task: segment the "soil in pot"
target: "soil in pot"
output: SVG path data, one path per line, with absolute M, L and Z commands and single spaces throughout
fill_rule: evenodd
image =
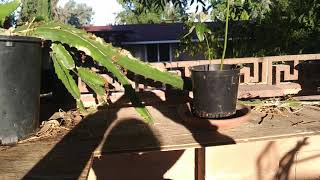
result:
M 38 127 L 39 119 L 39 113 L 40 81 L 41 59 L 41 40 L 37 38 L 14 36 L 0 36 L 0 144 L 9 144 L 17 142 L 17 140 L 25 137 L 32 132 Z
M 195 66 L 190 68 L 191 72 L 191 76 L 193 88 L 193 96 L 192 111 L 195 116 L 203 118 L 222 118 L 231 116 L 236 113 L 236 105 L 238 92 L 239 80 L 240 68 L 235 65 L 224 65 L 222 70 L 220 70 L 220 65 L 210 64 L 212 65 L 203 65 Z

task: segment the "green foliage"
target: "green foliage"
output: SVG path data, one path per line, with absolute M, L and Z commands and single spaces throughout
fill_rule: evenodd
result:
M 179 9 L 186 9 L 188 4 L 190 5 L 197 4 L 197 8 L 198 10 L 200 6 L 201 7 L 204 9 L 206 8 L 206 2 L 207 4 L 208 0 L 169 0 L 121 0 L 121 2 L 128 3 L 133 2 L 137 2 L 141 4 L 143 8 L 140 10 L 144 11 L 147 10 L 151 8 L 160 9 L 164 9 L 167 4 L 169 3 L 173 5 L 175 7 Z
M 34 20 L 37 22 L 42 21 L 46 21 L 46 22 L 52 19 L 51 6 L 50 0 L 22 0 L 22 3 L 20 17 L 18 20 L 18 24 L 22 24 L 33 21 Z
M 118 13 L 116 19 L 117 23 L 124 24 L 148 24 L 152 23 L 171 22 L 180 22 L 185 14 L 185 12 L 183 8 L 179 8 L 174 6 L 170 3 L 166 3 L 163 7 L 164 8 L 158 8 L 154 6 L 151 7 L 147 9 L 144 9 L 144 3 L 137 0 L 125 1 L 127 0 L 118 0 L 118 3 L 121 4 L 124 10 Z
M 221 48 L 221 43 L 219 43 L 217 37 L 219 31 L 220 34 L 220 27 L 214 29 L 205 22 L 210 18 L 208 14 L 204 13 L 200 13 L 196 14 L 194 13 L 189 16 L 188 20 L 184 22 L 184 29 L 188 31 L 188 33 L 187 33 L 180 38 L 181 42 L 179 46 L 179 50 L 178 54 L 180 53 L 184 53 L 188 54 L 192 56 L 204 53 L 205 56 L 209 59 L 215 58 L 219 56 L 217 49 Z M 199 42 L 194 43 L 194 41 L 195 36 L 199 41 Z M 208 51 L 203 51 L 203 49 L 205 49 Z
M 192 32 L 195 30 L 196 35 L 200 43 L 202 43 L 205 39 L 206 43 L 206 47 L 208 52 L 208 57 L 210 61 L 212 58 L 212 52 L 211 54 L 212 48 L 210 46 L 209 41 L 212 34 L 212 32 L 208 26 L 203 22 L 192 22 L 193 25 L 190 27 L 189 32 L 185 35 L 184 35 L 183 39 L 187 38 L 189 35 L 192 39 Z M 210 62 L 211 64 L 211 61 Z
M 52 48 L 54 56 L 59 60 L 61 65 L 63 65 L 66 69 L 71 70 L 75 68 L 75 64 L 73 59 L 71 55 L 69 53 L 65 48 L 63 45 L 59 44 L 52 44 L 51 48 Z
M 200 11 L 207 13 L 210 12 L 212 17 L 211 20 L 216 21 L 216 20 L 223 21 L 226 19 L 225 14 L 227 0 L 167 0 L 163 1 L 155 0 L 121 0 L 127 3 L 134 2 L 138 2 L 144 7 L 145 11 L 151 8 L 160 9 L 164 9 L 167 3 L 173 4 L 176 7 L 183 9 L 187 9 L 187 6 L 190 5 L 196 6 L 196 13 Z M 271 5 L 271 0 L 231 0 L 230 3 L 230 20 L 236 20 L 234 21 L 243 20 L 256 20 L 264 18 L 265 14 L 270 10 L 269 6 Z
M 318 53 L 320 49 L 319 45 L 320 41 L 319 32 L 320 34 L 320 0 L 233 0 L 230 3 L 230 15 L 228 48 L 225 53 L 227 57 L 265 56 L 272 55 L 294 54 L 307 53 Z M 211 52 L 204 53 L 208 58 L 210 53 L 213 58 L 221 57 L 223 53 L 223 43 L 220 42 L 224 35 L 224 31 L 221 26 L 225 20 L 226 4 L 226 0 L 216 0 L 212 1 L 200 0 L 168 0 L 164 1 L 152 0 L 137 0 L 145 9 L 156 8 L 163 9 L 168 2 L 173 4 L 177 7 L 185 7 L 184 3 L 189 3 L 197 6 L 195 14 L 202 10 L 205 13 L 210 13 L 211 17 L 207 20 L 217 23 L 217 27 L 211 28 L 212 32 L 212 36 L 208 40 L 211 47 Z M 186 53 L 190 55 L 201 54 L 203 49 L 207 49 L 205 42 L 193 43 L 193 35 L 181 39 L 180 51 L 177 53 Z M 194 25 L 190 22 L 193 18 L 189 16 L 185 26 L 187 31 Z M 125 0 L 130 2 L 131 0 Z
M 196 23 L 195 30 L 196 28 L 196 34 L 200 42 L 204 41 L 206 36 L 209 36 L 211 33 L 211 31 L 206 24 L 202 23 Z
M 230 1 L 230 21 L 248 21 L 246 20 L 254 21 L 258 21 L 264 18 L 266 14 L 270 11 L 271 0 L 233 0 L 235 1 Z M 223 21 L 226 19 L 225 15 L 227 0 L 218 0 L 216 1 L 212 1 L 212 9 L 211 14 L 213 22 L 214 21 L 218 20 Z
M 197 34 L 195 38 L 194 33 L 188 34 L 190 35 L 185 35 L 180 38 L 180 42 L 178 50 L 176 52 L 177 57 L 180 53 L 184 53 L 193 56 L 200 54 L 204 54 L 208 59 L 212 59 L 217 58 L 220 56 L 221 48 L 222 47 L 221 42 L 219 42 L 217 37 L 218 31 L 216 30 L 211 30 L 212 33 L 207 36 L 204 36 L 204 41 L 200 41 L 198 37 Z M 190 24 L 196 24 L 194 23 L 188 23 L 184 25 L 186 30 L 192 30 L 189 28 L 195 27 L 195 26 Z M 196 37 L 199 41 L 198 42 L 194 42 Z M 211 27 L 207 27 L 209 28 L 211 29 Z
M 204 22 L 206 19 L 207 18 L 202 19 L 200 15 L 200 21 L 195 23 L 190 29 L 188 33 L 183 37 L 185 37 L 191 34 L 194 29 L 195 29 L 197 37 L 201 43 L 202 42 L 203 42 L 205 39 L 209 56 L 210 63 L 211 65 L 211 52 L 212 50 L 209 44 L 208 38 L 212 35 L 212 31 L 210 29 Z M 228 35 L 228 24 L 230 12 L 229 9 L 230 3 L 229 1 L 231 0 L 227 0 L 226 19 L 225 27 L 224 31 L 225 31 L 224 37 L 224 41 L 223 52 L 220 65 L 220 70 L 224 69 L 223 68 L 224 60 L 227 47 Z
M 270 0 L 242 0 L 234 0 L 230 5 L 230 16 L 232 36 L 228 46 L 227 56 L 242 56 L 255 54 L 270 55 L 284 53 L 293 53 L 310 52 L 315 49 L 319 49 L 318 45 L 320 40 L 318 36 L 319 32 L 319 17 L 320 7 L 317 0 L 305 0 L 307 1 L 291 0 Z M 64 47 L 74 47 L 90 56 L 99 64 L 109 71 L 124 87 L 137 111 L 146 121 L 151 122 L 152 118 L 150 114 L 140 101 L 126 76 L 122 72 L 121 68 L 131 71 L 144 77 L 165 83 L 181 89 L 183 88 L 183 81 L 180 77 L 161 71 L 127 55 L 126 53 L 107 44 L 101 39 L 86 33 L 85 31 L 79 30 L 63 24 L 50 23 L 29 28 L 22 28 L 21 33 L 28 34 L 48 40 L 53 41 L 53 55 L 55 70 L 61 80 L 72 95 L 77 101 L 78 107 L 83 107 L 80 97 L 80 93 L 72 76 L 76 74 L 80 76 L 86 84 L 98 94 L 103 95 L 103 83 L 99 76 L 88 69 L 80 67 L 76 67 L 70 58 L 69 52 Z M 215 29 L 211 29 L 205 25 L 199 25 L 193 21 L 186 23 L 188 27 L 189 32 L 187 36 L 183 38 L 183 42 L 192 43 L 193 31 L 201 43 L 196 44 L 194 49 L 201 50 L 210 46 L 207 54 L 209 58 L 216 56 L 220 57 L 222 50 L 222 43 L 218 41 L 223 35 L 224 29 L 219 26 Z M 225 17 L 225 0 L 210 1 L 212 10 L 211 19 L 218 20 Z M 142 12 L 146 13 L 142 6 L 133 6 L 129 8 L 136 15 Z M 48 17 L 50 17 L 50 4 L 48 4 L 36 9 L 40 12 L 47 12 Z M 154 12 L 157 12 L 159 6 L 154 6 Z M 243 38 L 238 38 L 235 32 L 239 33 Z M 131 2 L 142 3 L 138 0 L 131 0 Z M 234 22 L 241 22 L 242 24 L 237 23 L 237 26 L 233 26 Z M 249 49 L 249 53 L 243 46 Z M 204 4 L 203 7 L 207 8 L 208 6 Z M 173 7 L 183 7 L 179 5 Z
M 263 19 L 256 31 L 257 42 L 256 40 L 258 53 L 267 55 L 284 54 L 313 53 L 318 52 L 320 49 L 318 45 L 320 43 L 320 39 L 318 35 L 320 32 L 320 5 L 319 0 L 307 0 L 303 1 L 297 0 L 273 0 L 270 9 L 271 9 L 265 19 Z
M 62 44 L 58 43 L 53 43 L 51 47 L 52 51 L 51 55 L 54 63 L 54 66 L 55 72 L 66 88 L 76 101 L 77 105 L 81 111 L 85 111 L 85 109 L 83 103 L 80 98 L 80 92 L 76 83 L 72 76 L 70 75 L 70 71 L 74 71 L 75 65 L 74 61 L 72 57 Z
M 90 56 L 99 63 L 106 67 L 110 72 L 119 77 L 117 77 L 119 81 L 123 81 L 122 75 L 119 71 L 116 65 L 117 64 L 126 69 L 135 73 L 143 76 L 150 79 L 172 85 L 174 87 L 182 89 L 183 87 L 183 80 L 178 76 L 173 75 L 167 72 L 161 71 L 137 59 L 130 57 L 124 52 L 119 49 L 112 48 L 112 45 L 105 43 L 102 39 L 86 33 L 85 31 L 73 28 L 69 26 L 62 24 L 52 23 L 48 23 L 48 24 L 40 26 L 32 30 L 32 34 L 43 38 L 64 43 L 83 51 Z
M 79 76 L 83 77 L 88 80 L 93 84 L 100 86 L 104 86 L 106 82 L 106 80 L 101 76 L 87 68 L 78 67 L 77 69 L 79 74 Z
M 77 29 L 67 25 L 54 23 L 47 23 L 30 29 L 20 30 L 20 33 L 26 33 L 27 30 L 32 36 L 40 37 L 46 40 L 50 40 L 54 43 L 59 43 L 68 44 L 68 46 L 77 48 L 93 58 L 93 59 L 104 67 L 115 76 L 120 83 L 124 86 L 126 92 L 129 96 L 132 103 L 135 107 L 138 113 L 148 122 L 152 122 L 153 119 L 148 111 L 140 101 L 126 76 L 121 71 L 118 66 L 120 66 L 142 76 L 171 85 L 174 87 L 182 89 L 183 87 L 183 81 L 180 77 L 167 72 L 163 72 L 151 66 L 136 59 L 132 58 L 120 50 L 114 48 L 109 44 L 105 43 L 102 39 L 89 34 L 82 30 Z M 59 77 L 73 96 L 80 104 L 79 97 L 73 87 L 73 82 L 71 82 L 69 71 L 64 64 L 68 64 L 67 67 L 72 67 L 69 62 L 58 60 L 56 55 L 55 58 L 55 64 L 56 72 L 60 74 Z M 77 67 L 78 74 L 84 81 L 90 87 L 99 94 L 102 94 L 102 79 L 95 74 L 91 73 L 87 70 L 80 67 Z M 53 55 L 61 54 L 65 52 L 59 45 L 55 45 L 52 50 L 58 49 L 58 53 L 54 52 Z M 67 55 L 58 55 L 61 57 L 67 57 Z
M 230 15 L 228 48 L 226 52 L 226 57 L 268 56 L 273 55 L 295 54 L 306 53 L 318 53 L 320 49 L 318 45 L 320 41 L 318 34 L 320 33 L 320 5 L 319 0 L 308 0 L 304 1 L 296 0 L 235 0 L 230 2 Z M 214 21 L 218 27 L 212 30 L 212 34 L 217 39 L 212 41 L 208 39 L 213 53 L 213 57 L 221 57 L 222 52 L 222 44 L 219 39 L 222 39 L 224 30 L 221 27 L 225 19 L 226 5 L 225 7 L 226 0 L 220 0 L 216 1 L 211 1 L 212 4 L 210 20 Z M 182 52 L 195 50 L 196 52 L 203 49 L 204 44 L 196 44 L 189 41 L 183 40 L 185 46 L 183 47 Z M 190 27 L 187 22 L 188 30 Z
M 55 70 L 58 77 L 62 82 L 67 89 L 77 102 L 79 108 L 83 110 L 84 110 L 83 105 L 83 104 L 80 99 L 80 92 L 77 86 L 77 85 L 70 74 L 70 71 L 75 71 L 76 66 L 72 57 L 62 44 L 58 43 L 53 43 L 51 47 L 52 51 L 52 55 L 54 63 Z M 77 73 L 78 75 L 91 89 L 95 91 L 95 93 L 101 96 L 105 96 L 106 94 L 104 87 L 105 81 L 102 77 L 86 68 L 77 67 Z
M 20 0 L 14 0 L 7 3 L 1 4 L 0 5 L 0 27 L 2 27 L 3 26 L 5 21 L 7 17 L 9 17 L 11 13 L 12 13 L 18 8 L 20 4 Z
M 103 42 L 96 39 L 92 39 L 93 37 L 88 36 L 85 32 L 65 25 L 51 24 L 40 26 L 34 29 L 33 35 L 41 37 L 45 39 L 65 43 L 70 46 L 75 47 L 85 52 L 89 55 L 95 60 L 104 66 L 107 70 L 111 72 L 126 89 L 126 93 L 130 93 L 131 100 L 137 111 L 148 122 L 152 121 L 152 118 L 147 110 L 138 99 L 137 96 L 132 93 L 133 89 L 129 81 L 121 72 L 116 65 L 112 63 L 111 58 L 113 56 L 108 56 L 105 52 L 106 48 L 101 49 L 99 48 L 105 46 L 111 49 L 111 45 L 102 45 Z M 89 83 L 88 85 L 95 90 L 93 84 Z M 73 91 L 68 91 L 71 93 Z
M 56 12 L 54 17 L 55 21 L 57 21 L 68 24 L 72 25 L 79 28 L 85 25 L 89 25 L 92 19 L 92 17 L 94 14 L 93 9 L 85 4 L 86 3 L 77 3 L 73 0 L 70 0 L 64 5 L 65 6 L 60 8 L 60 7 L 56 9 Z
M 232 41 L 229 42 L 229 51 L 227 51 L 227 56 L 232 57 L 257 56 L 263 56 L 306 53 L 317 53 L 320 49 L 318 45 L 320 43 L 320 39 L 318 35 L 320 32 L 320 24 L 319 20 L 320 16 L 320 5 L 319 0 L 308 0 L 304 1 L 296 0 L 266 0 L 258 1 L 250 0 L 239 1 L 235 0 L 230 5 L 230 10 L 231 14 L 230 21 L 230 31 Z M 223 1 L 215 1 L 212 12 L 213 19 L 220 20 L 224 13 L 224 9 L 220 2 Z M 242 15 L 247 14 L 248 16 Z
M 106 80 L 102 77 L 94 72 L 87 68 L 78 67 L 77 70 L 78 70 L 78 74 L 82 81 L 84 81 L 90 88 L 94 90 L 96 94 L 100 96 L 105 96 L 106 94 L 106 90 L 105 92 L 104 85 L 106 84 Z
M 68 25 L 50 22 L 45 24 L 37 23 L 30 23 L 16 29 L 15 33 L 25 35 L 43 38 L 52 42 L 52 51 L 51 53 L 53 60 L 55 71 L 58 77 L 72 96 L 76 99 L 77 104 L 80 109 L 84 110 L 83 102 L 80 99 L 80 92 L 73 77 L 74 74 L 78 75 L 84 82 L 100 96 L 105 96 L 106 94 L 105 89 L 104 91 L 105 80 L 97 74 L 88 69 L 76 66 L 69 51 L 65 47 L 71 48 L 74 47 L 90 56 L 110 72 L 123 86 L 127 95 L 129 95 L 131 101 L 137 112 L 149 123 L 153 122 L 153 118 L 149 112 L 139 99 L 126 76 L 122 72 L 121 68 L 124 68 L 148 78 L 168 84 L 181 89 L 183 88 L 183 80 L 178 76 L 154 68 L 149 65 L 131 57 L 127 54 L 119 49 L 115 49 L 111 45 L 104 42 L 103 40 L 85 32 Z M 45 4 L 44 8 L 38 9 L 30 13 L 28 10 L 34 10 L 39 4 L 33 4 L 26 0 L 23 3 L 29 3 L 30 7 L 24 7 L 25 12 L 27 12 L 25 18 L 31 18 L 30 14 L 34 13 L 34 15 L 44 15 L 40 17 L 48 17 L 51 13 L 51 2 L 42 1 L 41 5 Z M 32 22 L 35 21 L 33 17 Z
M 19 24 L 22 24 L 33 21 L 34 18 L 36 23 L 37 22 L 43 21 L 47 22 L 53 20 L 64 23 L 72 25 L 76 27 L 80 27 L 84 25 L 88 25 L 91 21 L 94 13 L 91 7 L 89 7 L 84 3 L 77 3 L 73 0 L 69 0 L 63 7 L 57 7 L 58 0 L 22 0 L 22 7 L 19 20 L 18 18 Z
M 68 91 L 76 100 L 80 100 L 80 92 L 77 85 L 72 76 L 71 76 L 69 71 L 62 63 L 63 60 L 56 56 L 56 52 L 55 54 L 53 51 L 52 56 L 54 64 L 55 71 L 58 77 L 62 82 Z

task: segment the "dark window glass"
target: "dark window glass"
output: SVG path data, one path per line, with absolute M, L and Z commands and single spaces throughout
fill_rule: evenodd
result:
M 158 55 L 157 44 L 149 44 L 151 45 L 147 45 L 147 58 L 148 62 L 157 62 L 158 60 Z
M 159 44 L 160 62 L 161 61 L 170 61 L 170 57 L 169 52 L 170 54 L 169 45 L 170 44 Z

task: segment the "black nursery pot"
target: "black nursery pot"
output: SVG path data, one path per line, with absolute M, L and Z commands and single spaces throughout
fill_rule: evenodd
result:
M 296 68 L 299 72 L 298 82 L 299 82 L 302 88 L 302 92 L 303 91 L 314 94 L 314 93 L 318 94 L 320 91 L 320 62 L 318 61 L 305 61 L 305 62 L 298 64 Z
M 32 132 L 38 127 L 39 119 L 39 108 L 40 82 L 41 60 L 41 40 L 37 38 L 14 36 L 0 36 L 0 144 L 9 144 L 17 142 L 17 140 L 25 137 Z
M 222 118 L 234 115 L 236 112 L 236 105 L 238 92 L 239 80 L 240 68 L 235 65 L 224 65 L 222 70 L 220 70 L 220 65 L 198 65 L 190 68 L 193 87 L 193 101 L 192 110 L 195 116 L 203 118 Z

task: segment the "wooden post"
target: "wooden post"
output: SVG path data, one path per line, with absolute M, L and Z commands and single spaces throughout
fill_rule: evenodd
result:
M 203 147 L 204 148 L 199 148 L 195 149 L 195 180 L 205 180 L 205 148 Z

